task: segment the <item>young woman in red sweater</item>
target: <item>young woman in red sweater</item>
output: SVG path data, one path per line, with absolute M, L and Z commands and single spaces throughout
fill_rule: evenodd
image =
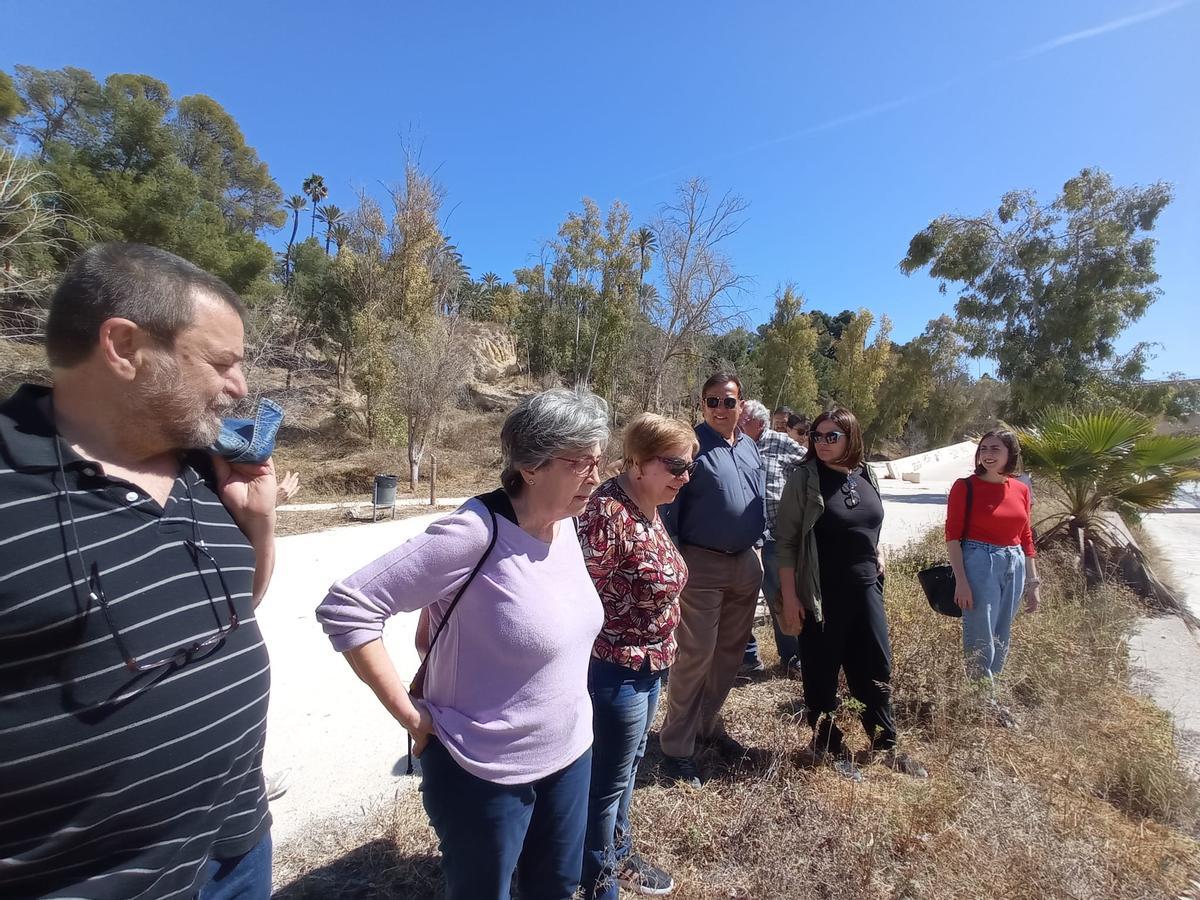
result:
M 1012 623 L 1024 594 L 1026 612 L 1035 612 L 1040 600 L 1030 516 L 1031 498 L 1028 486 L 1013 475 L 1020 463 L 1020 448 L 1015 434 L 1005 429 L 987 432 L 979 442 L 975 458 L 975 475 L 956 481 L 950 492 L 945 534 L 948 554 L 956 579 L 956 602 L 963 612 L 963 645 L 969 676 L 992 683 L 1002 671 L 1010 643 Z M 1012 715 L 997 706 L 996 711 L 1002 724 L 1012 724 Z M 967 490 L 969 479 L 972 496 L 967 520 Z

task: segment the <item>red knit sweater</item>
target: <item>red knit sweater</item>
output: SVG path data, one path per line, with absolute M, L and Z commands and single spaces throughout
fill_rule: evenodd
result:
M 1015 478 L 1009 477 L 1001 484 L 988 482 L 972 474 L 972 505 L 966 538 L 999 546 L 1021 546 L 1026 556 L 1035 556 L 1030 515 L 1031 499 L 1028 487 Z M 960 479 L 953 484 L 949 495 L 945 534 L 948 541 L 963 538 L 963 522 L 966 504 L 966 480 Z

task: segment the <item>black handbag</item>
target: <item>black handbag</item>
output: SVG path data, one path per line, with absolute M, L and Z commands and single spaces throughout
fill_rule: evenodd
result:
M 947 563 L 929 567 L 918 572 L 917 577 L 931 608 L 937 612 L 947 616 L 961 618 L 962 610 L 955 601 L 956 580 L 952 567 Z M 967 538 L 967 529 L 972 503 L 972 487 L 971 478 L 966 478 L 966 501 L 962 534 L 960 544 Z

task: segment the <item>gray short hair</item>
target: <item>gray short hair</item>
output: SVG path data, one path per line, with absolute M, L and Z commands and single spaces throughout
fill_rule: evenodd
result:
M 175 254 L 142 244 L 108 243 L 90 247 L 69 265 L 51 299 L 45 333 L 47 355 L 52 366 L 68 368 L 85 360 L 98 342 L 100 325 L 109 318 L 127 318 L 151 335 L 163 347 L 171 348 L 178 333 L 192 324 L 195 316 L 195 291 L 201 291 L 222 301 L 244 318 L 247 310 L 238 295 L 223 281 Z
M 757 400 L 746 400 L 743 405 L 743 411 L 746 418 L 756 421 L 762 424 L 765 429 L 770 429 L 771 425 L 771 416 L 764 404 Z
M 563 451 L 575 451 L 599 444 L 603 447 L 609 439 L 608 406 L 603 399 L 584 389 L 557 388 L 527 397 L 518 404 L 507 417 L 501 431 L 502 470 L 501 483 L 511 496 L 519 494 L 524 485 L 520 469 L 537 469 Z

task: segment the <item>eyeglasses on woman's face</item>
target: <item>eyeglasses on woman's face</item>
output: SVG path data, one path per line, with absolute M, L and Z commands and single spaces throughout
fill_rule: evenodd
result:
M 704 401 L 706 406 L 710 409 L 716 409 L 721 406 L 729 410 L 736 408 L 739 402 L 739 398 L 727 396 L 723 397 L 708 396 Z
M 835 444 L 847 436 L 845 433 L 835 430 L 827 431 L 816 431 L 812 433 L 812 437 L 815 443 Z
M 605 458 L 601 454 L 596 456 L 568 457 L 557 456 L 553 458 L 567 463 L 574 475 L 580 478 L 588 477 L 593 471 L 598 472 L 605 466 Z

